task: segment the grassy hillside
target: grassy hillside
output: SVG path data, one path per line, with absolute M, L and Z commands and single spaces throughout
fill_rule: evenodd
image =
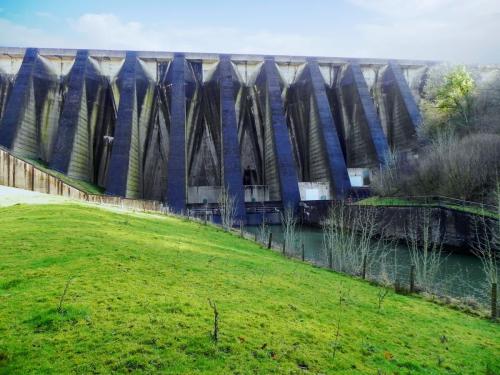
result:
M 33 206 L 20 205 L 0 209 L 0 373 L 77 373 L 138 372 L 240 374 L 252 373 L 265 374 L 325 373 L 408 374 L 500 374 L 500 329 L 499 325 L 412 297 L 396 295 L 390 292 L 378 310 L 379 288 L 341 275 L 284 258 L 247 241 L 213 228 L 176 219 L 121 214 L 78 205 L 55 205 Z M 216 303 L 220 316 L 220 336 L 217 344 L 212 341 L 213 312 L 208 299 Z M 66 285 L 68 285 L 61 312 L 58 308 Z

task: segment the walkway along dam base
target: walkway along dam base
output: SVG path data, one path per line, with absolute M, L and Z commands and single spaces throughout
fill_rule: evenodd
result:
M 407 151 L 410 156 L 417 146 L 416 132 L 422 120 L 418 105 L 426 74 L 434 63 L 422 61 L 312 57 L 202 54 L 195 53 L 0 48 L 0 145 L 14 155 L 43 162 L 51 169 L 101 187 L 107 195 L 164 202 L 174 213 L 215 207 L 223 189 L 235 198 L 237 220 L 244 222 L 255 222 L 263 211 L 274 212 L 288 206 L 297 209 L 301 201 L 345 199 L 354 191 L 369 184 L 371 172 L 382 165 L 389 150 Z

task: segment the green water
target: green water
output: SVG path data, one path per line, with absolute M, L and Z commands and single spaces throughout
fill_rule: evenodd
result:
M 480 259 L 472 255 L 453 252 L 441 251 L 440 265 L 432 289 L 434 293 L 462 299 L 472 299 L 483 304 L 487 303 L 489 293 Z M 391 247 L 384 264 L 384 275 L 393 281 L 397 278 L 403 284 L 408 284 L 411 260 L 410 253 L 406 245 L 398 244 Z M 298 230 L 297 238 L 304 243 L 304 252 L 305 260 L 321 266 L 328 267 L 328 258 L 324 249 L 323 234 L 320 229 L 309 227 L 303 227 Z M 269 228 L 273 234 L 273 242 L 282 243 L 283 235 L 281 226 L 270 226 Z M 369 275 L 374 278 L 380 277 L 381 265 L 374 262 L 368 271 Z M 255 234 L 259 232 L 259 227 L 248 227 L 247 231 Z M 301 257 L 301 250 L 298 250 L 294 256 Z

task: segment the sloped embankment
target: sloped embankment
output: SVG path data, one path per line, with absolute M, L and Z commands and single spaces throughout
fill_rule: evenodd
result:
M 407 373 L 437 374 L 498 373 L 500 369 L 497 356 L 500 351 L 500 330 L 499 325 L 412 297 L 388 294 L 379 305 L 380 288 L 342 275 L 283 258 L 252 243 L 211 227 L 168 217 L 162 218 L 116 213 L 89 207 L 65 204 L 61 205 L 19 205 L 0 209 L 0 373 L 76 373 L 127 371 L 177 373 L 331 373 L 337 370 L 346 373 Z M 213 312 L 208 300 L 215 302 L 219 313 L 219 341 L 215 344 L 210 335 L 213 328 Z

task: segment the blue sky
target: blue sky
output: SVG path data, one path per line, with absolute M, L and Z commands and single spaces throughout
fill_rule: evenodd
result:
M 500 0 L 259 0 L 249 1 L 231 0 L 136 1 L 100 0 L 71 1 L 53 0 L 0 0 L 0 45 L 4 46 L 156 50 L 206 52 L 249 53 L 426 59 L 465 62 L 500 63 Z

